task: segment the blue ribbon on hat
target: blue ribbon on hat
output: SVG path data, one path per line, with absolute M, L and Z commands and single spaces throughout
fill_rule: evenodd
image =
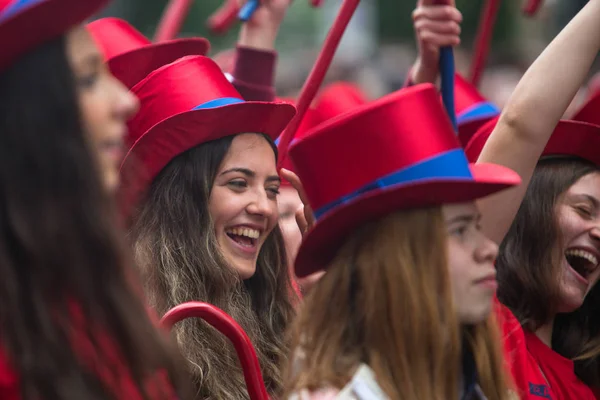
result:
M 41 2 L 46 0 L 16 0 L 11 4 L 4 9 L 5 10 L 0 11 L 0 21 L 7 19 L 13 15 L 24 9 L 33 5 Z M 84 1 L 86 0 L 81 0 Z
M 457 123 L 460 125 L 464 123 L 470 122 L 474 120 L 486 118 L 491 118 L 496 116 L 500 114 L 500 110 L 496 106 L 491 103 L 487 102 L 482 102 L 484 103 L 479 103 L 468 108 L 462 112 L 457 116 Z
M 314 213 L 317 220 L 327 212 L 346 203 L 352 202 L 359 197 L 378 190 L 382 190 L 390 189 L 398 185 L 403 185 L 420 181 L 439 179 L 443 178 L 448 179 L 458 179 L 471 180 L 473 179 L 465 153 L 461 148 L 448 151 L 396 171 L 386 176 L 379 178 L 355 191 L 317 209 Z
M 241 99 L 237 98 L 229 98 L 219 98 L 212 100 L 208 101 L 197 106 L 192 109 L 193 110 L 208 109 L 240 103 L 244 103 L 245 101 Z

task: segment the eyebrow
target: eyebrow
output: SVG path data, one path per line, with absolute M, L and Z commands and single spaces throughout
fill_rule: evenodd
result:
M 256 173 L 255 172 L 251 170 L 246 168 L 235 167 L 224 171 L 220 174 L 220 176 L 225 175 L 229 173 L 235 172 L 244 174 L 246 176 L 251 178 L 255 178 L 256 177 Z M 281 182 L 281 179 L 276 175 L 271 175 L 266 178 L 265 182 Z
M 477 213 L 475 214 L 465 214 L 456 216 L 446 221 L 447 224 L 452 224 L 461 222 L 468 223 L 475 222 L 479 222 L 481 219 L 481 214 Z

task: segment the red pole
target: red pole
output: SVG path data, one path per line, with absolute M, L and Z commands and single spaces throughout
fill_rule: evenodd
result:
M 337 48 L 345 30 L 353 15 L 359 3 L 359 0 L 343 0 L 343 3 L 329 32 L 323 46 L 311 71 L 299 95 L 296 107 L 297 113 L 282 134 L 278 147 L 279 153 L 279 168 L 287 156 L 287 152 L 289 145 L 295 134 L 307 110 L 314 98 L 321 85 L 327 71 L 335 54 Z
M 194 0 L 171 0 L 167 6 L 158 24 L 154 39 L 155 42 L 160 42 L 174 39 L 180 31 L 184 21 L 188 14 L 193 1 Z
M 475 88 L 479 85 L 482 73 L 484 69 L 489 52 L 491 40 L 493 36 L 493 29 L 495 25 L 499 9 L 501 4 L 500 0 L 487 0 L 482 11 L 478 28 L 474 52 L 470 72 L 470 79 Z
M 531 17 L 535 16 L 541 7 L 542 3 L 542 0 L 527 0 L 522 10 L 525 15 L 529 17 Z

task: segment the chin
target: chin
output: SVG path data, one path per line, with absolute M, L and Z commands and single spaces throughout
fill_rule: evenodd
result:
M 241 280 L 246 280 L 251 278 L 256 272 L 256 262 L 251 262 L 247 260 L 230 260 L 229 264 L 238 274 Z
M 490 315 L 492 306 L 490 301 L 490 303 L 488 306 L 484 306 L 470 309 L 461 311 L 460 309 L 458 313 L 459 319 L 461 324 L 466 325 L 474 325 L 485 321 Z
M 572 312 L 576 310 L 582 306 L 586 296 L 584 289 L 578 286 L 569 284 L 567 283 L 563 283 L 560 288 L 560 299 L 558 309 L 558 313 L 567 313 Z

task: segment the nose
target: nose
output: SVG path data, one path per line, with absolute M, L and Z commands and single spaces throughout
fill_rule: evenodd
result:
M 265 218 L 269 218 L 275 214 L 278 214 L 277 203 L 269 198 L 265 189 L 257 189 L 253 198 L 251 202 L 247 206 L 247 212 L 252 215 L 260 216 Z
M 496 259 L 498 255 L 498 245 L 494 242 L 485 236 L 486 235 L 481 234 L 481 239 L 475 251 L 475 257 L 477 262 L 481 263 L 488 262 L 493 263 Z
M 113 77 L 115 86 L 114 93 L 114 103 L 113 109 L 114 115 L 122 121 L 126 121 L 132 118 L 137 112 L 140 106 L 137 96 L 131 92 L 117 79 Z
M 598 224 L 596 224 L 590 231 L 590 235 L 593 240 L 599 243 L 600 243 L 600 223 Z

